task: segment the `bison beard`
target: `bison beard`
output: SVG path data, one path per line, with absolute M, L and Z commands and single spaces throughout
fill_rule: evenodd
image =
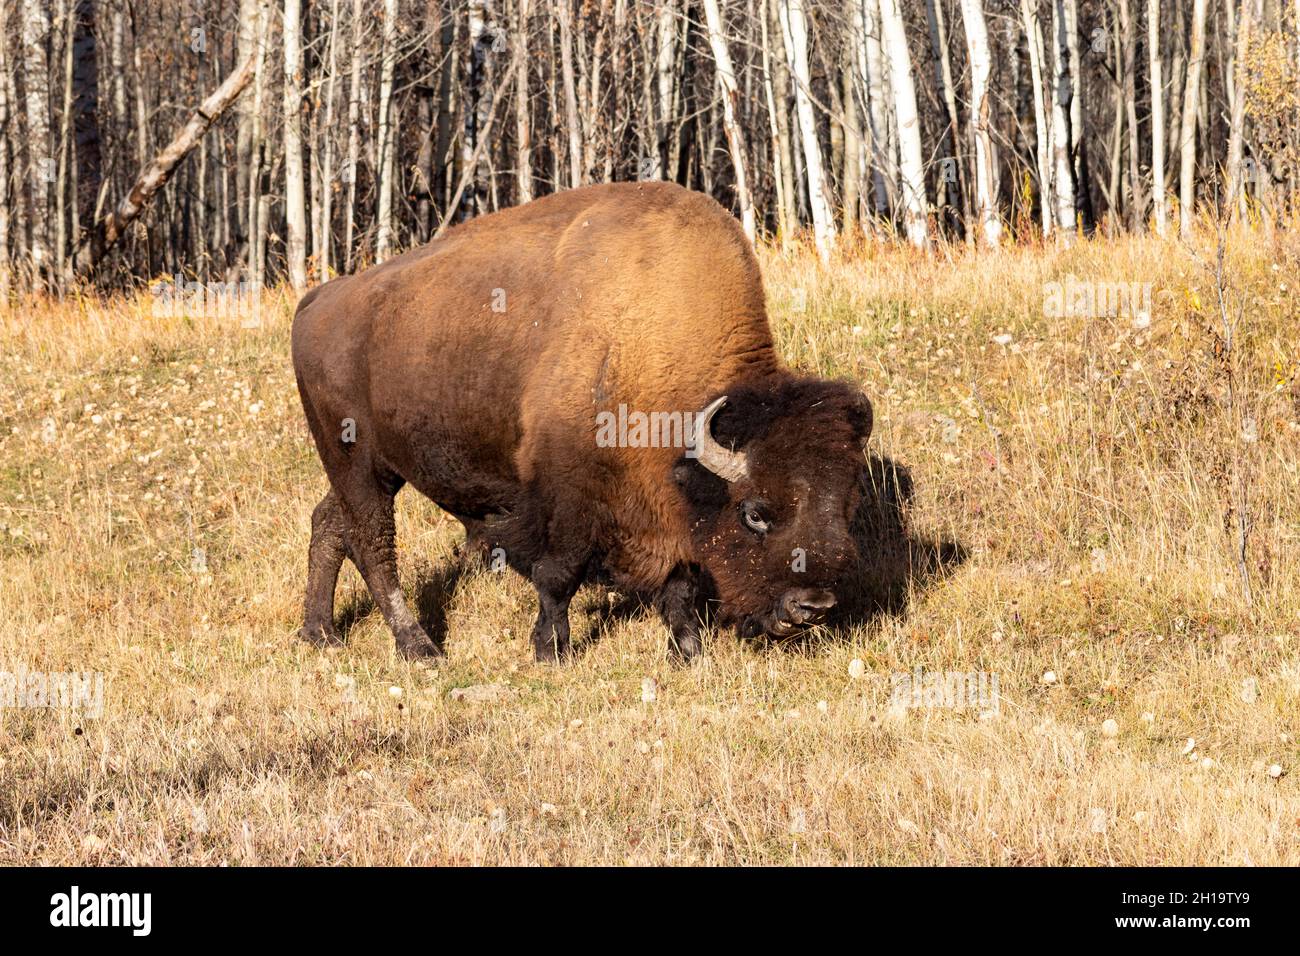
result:
M 570 650 L 568 605 L 583 581 L 598 578 L 651 598 L 671 631 L 670 647 L 687 660 L 699 653 L 702 621 L 735 625 L 743 636 L 786 636 L 823 619 L 856 556 L 849 525 L 862 493 L 863 447 L 873 425 L 869 401 L 850 384 L 800 377 L 783 366 L 774 352 L 757 261 L 736 220 L 711 199 L 668 183 L 611 184 L 564 192 L 460 225 L 440 239 L 358 275 L 329 282 L 303 297 L 293 323 L 293 360 L 305 415 L 331 486 L 312 518 L 303 638 L 319 645 L 341 642 L 333 620 L 335 583 L 345 555 L 356 564 L 405 657 L 441 654 L 404 602 L 396 567 L 393 500 L 407 482 L 465 523 L 469 547 L 498 553 L 536 585 L 540 605 L 532 640 L 538 660 L 561 660 Z M 620 406 L 646 412 L 685 413 L 703 420 L 693 448 L 597 442 L 597 421 Z

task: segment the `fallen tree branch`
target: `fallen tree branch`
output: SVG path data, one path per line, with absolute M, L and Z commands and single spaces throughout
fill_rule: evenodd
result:
M 134 183 L 126 196 L 112 212 L 96 222 L 79 242 L 74 258 L 74 271 L 79 276 L 87 275 L 121 238 L 130 224 L 141 214 L 153 195 L 167 183 L 175 169 L 198 144 L 209 128 L 235 101 L 253 78 L 256 64 L 256 49 L 197 109 L 188 122 L 165 149 L 160 152 Z

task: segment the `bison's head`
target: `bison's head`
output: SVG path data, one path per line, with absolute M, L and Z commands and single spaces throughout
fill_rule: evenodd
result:
M 714 587 L 715 614 L 722 623 L 735 623 L 743 636 L 788 636 L 822 620 L 835 603 L 838 590 L 857 557 L 849 526 L 862 494 L 863 448 L 873 426 L 870 402 L 855 388 L 842 382 L 784 378 L 765 384 L 733 388 L 706 406 L 697 429 L 694 458 L 682 457 L 674 467 L 674 476 L 688 503 L 695 557 Z

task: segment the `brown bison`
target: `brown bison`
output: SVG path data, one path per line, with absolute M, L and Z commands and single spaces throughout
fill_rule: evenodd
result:
M 394 495 L 407 482 L 464 523 L 471 542 L 490 549 L 536 585 L 540 608 L 532 638 L 538 660 L 556 660 L 570 652 L 568 605 L 583 580 L 599 579 L 653 599 L 671 632 L 670 646 L 687 659 L 699 654 L 701 618 L 737 626 L 743 636 L 789 635 L 823 619 L 856 555 L 849 527 L 862 493 L 863 448 L 873 424 L 870 402 L 852 385 L 799 376 L 783 366 L 774 349 L 757 261 L 736 220 L 712 199 L 668 183 L 607 184 L 564 192 L 462 224 L 435 241 L 358 275 L 329 282 L 304 296 L 293 322 L 292 354 L 305 415 L 332 488 L 313 513 L 303 637 L 316 644 L 337 643 L 332 597 L 344 555 L 353 560 L 407 658 L 441 653 L 409 609 L 400 588 L 395 557 Z

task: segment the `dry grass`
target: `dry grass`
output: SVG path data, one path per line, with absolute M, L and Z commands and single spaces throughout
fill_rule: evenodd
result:
M 1248 298 L 1234 363 L 1242 409 L 1225 411 L 1225 367 L 1214 359 L 1214 278 L 1176 245 L 1134 240 L 974 257 L 958 249 L 931 259 L 887 248 L 821 268 L 805 253 L 764 252 L 774 322 L 785 354 L 799 366 L 859 380 L 877 403 L 875 450 L 908 465 L 917 485 L 910 526 L 917 537 L 960 542 L 969 559 L 945 575 L 912 582 L 906 607 L 804 647 L 755 649 L 719 634 L 702 664 L 683 670 L 665 660 L 663 628 L 651 615 L 613 621 L 573 666 L 534 666 L 526 641 L 535 601 L 523 580 L 481 571 L 452 588 L 447 573 L 460 528 L 408 491 L 398 501 L 403 578 L 428 616 L 447 604 L 449 659 L 435 670 L 403 663 L 350 565 L 340 586 L 340 606 L 353 620 L 346 650 L 322 653 L 296 641 L 310 512 L 325 484 L 303 424 L 286 353 L 290 302 L 271 295 L 262 329 L 214 318 L 152 319 L 147 298 L 0 307 L 0 669 L 103 671 L 106 700 L 97 720 L 64 710 L 0 709 L 0 863 L 695 863 L 1300 864 L 1300 726 L 1300 390 L 1295 237 L 1233 242 L 1230 281 Z M 916 668 L 996 673 L 1003 697 L 998 714 L 889 707 L 890 674 Z M 1144 330 L 1126 318 L 1044 318 L 1044 283 L 1070 274 L 1098 282 L 1152 282 L 1155 312 Z M 1234 558 L 1232 492 L 1238 476 L 1248 481 L 1250 605 Z M 450 700 L 454 687 L 506 684 L 497 701 Z M 607 596 L 591 588 L 576 601 L 578 634 Z M 642 678 L 657 680 L 657 701 L 642 702 Z

